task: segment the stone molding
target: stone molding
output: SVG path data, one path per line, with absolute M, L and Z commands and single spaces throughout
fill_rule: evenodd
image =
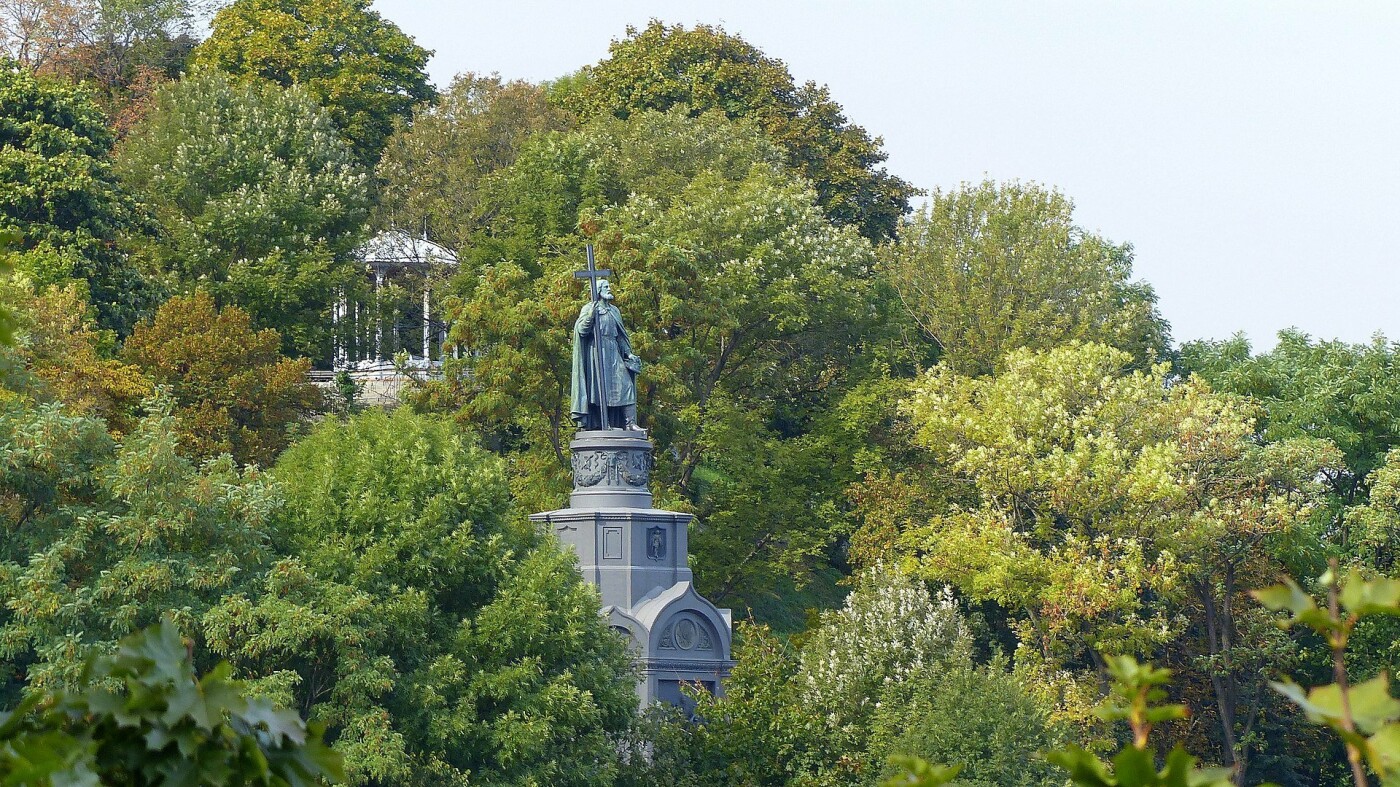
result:
M 712 674 L 718 673 L 721 677 L 727 677 L 729 672 L 737 662 L 729 659 L 701 660 L 693 660 L 657 658 L 642 659 L 643 668 L 649 672 L 694 672 Z
M 628 523 L 635 522 L 673 524 L 677 526 L 687 525 L 695 518 L 693 514 L 656 509 L 559 509 L 554 511 L 531 514 L 529 518 L 534 521 L 552 525 L 556 523 L 567 523 L 573 525 L 580 523 L 591 522 L 597 524 Z

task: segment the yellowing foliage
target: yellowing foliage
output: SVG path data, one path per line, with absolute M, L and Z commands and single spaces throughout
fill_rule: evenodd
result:
M 310 360 L 284 358 L 279 352 L 280 337 L 274 329 L 254 331 L 249 314 L 232 305 L 219 310 L 210 295 L 204 293 L 172 298 L 159 309 L 153 322 L 138 326 L 122 349 L 124 358 L 147 372 L 159 385 L 168 386 L 176 402 L 175 415 L 182 451 L 201 459 L 228 452 L 241 463 L 269 464 L 288 442 L 288 427 L 323 404 L 321 392 L 307 380 Z
M 152 393 L 152 384 L 137 367 L 106 356 L 102 350 L 106 337 L 97 330 L 83 287 L 76 282 L 61 286 L 51 286 L 34 295 L 17 288 L 13 291 L 22 320 L 17 348 L 27 370 L 43 383 L 48 396 L 64 404 L 67 412 L 73 415 L 100 417 L 115 436 L 125 434 L 133 428 L 140 403 Z

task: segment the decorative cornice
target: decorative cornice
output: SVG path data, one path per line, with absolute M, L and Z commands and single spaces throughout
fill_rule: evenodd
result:
M 720 659 L 709 660 L 643 659 L 639 661 L 645 672 L 668 671 L 684 672 L 688 671 L 701 672 L 716 672 L 721 673 L 721 677 L 726 676 L 738 662 Z
M 598 523 L 625 522 L 666 522 L 676 524 L 687 524 L 695 518 L 693 514 L 655 509 L 602 509 L 571 508 L 531 514 L 530 519 L 537 522 L 553 523 L 558 522 L 577 523 L 587 521 L 593 521 Z

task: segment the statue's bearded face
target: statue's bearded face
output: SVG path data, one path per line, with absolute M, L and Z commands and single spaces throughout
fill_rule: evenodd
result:
M 610 301 L 614 298 L 609 281 L 604 279 L 599 282 L 598 289 L 600 298 Z

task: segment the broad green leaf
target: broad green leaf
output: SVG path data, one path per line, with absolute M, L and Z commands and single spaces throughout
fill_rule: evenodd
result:
M 1151 753 L 1132 746 L 1125 746 L 1114 759 L 1114 774 L 1120 787 L 1150 787 L 1157 783 L 1157 774 Z
M 0 740 L 5 742 L 0 748 L 0 783 L 7 785 L 50 785 L 54 787 L 95 787 L 101 783 L 98 774 L 92 770 L 91 764 L 96 748 L 92 741 L 76 738 L 64 732 L 51 731 Z
M 1196 770 L 1188 776 L 1187 783 L 1188 787 L 1235 787 L 1232 770 L 1224 768 L 1207 768 Z M 1257 785 L 1257 787 L 1278 787 L 1270 783 Z
M 952 781 L 961 770 L 961 766 L 943 766 L 931 764 L 921 758 L 906 756 L 892 756 L 889 763 L 901 769 L 902 773 L 881 783 L 881 787 L 940 787 Z
M 177 626 L 167 618 L 150 630 L 150 636 L 127 639 L 119 648 L 113 663 L 129 667 L 133 660 L 144 661 L 149 664 L 158 678 L 178 684 L 193 680 L 193 672 L 188 663 L 188 652 Z
M 293 711 L 277 708 L 266 698 L 255 698 L 249 701 L 246 708 L 239 716 L 253 729 L 263 728 L 274 746 L 282 746 L 287 739 L 298 746 L 306 741 L 306 729 L 300 717 Z
M 1135 688 L 1142 686 L 1158 686 L 1166 684 L 1170 680 L 1171 670 L 1164 668 L 1157 668 L 1149 663 L 1139 663 L 1133 656 L 1123 655 L 1106 657 L 1107 668 L 1113 679 L 1127 686 Z
M 42 695 L 36 693 L 29 696 L 22 698 L 18 705 L 11 711 L 0 711 L 0 740 L 4 740 L 15 734 L 30 712 L 37 707 L 42 699 Z
M 1217 768 L 1197 769 L 1195 766 L 1198 761 L 1178 745 L 1165 757 L 1165 766 L 1161 773 L 1160 784 L 1164 787 L 1233 787 L 1232 773 L 1227 769 Z M 1272 787 L 1272 785 L 1260 785 L 1260 787 Z
M 130 694 L 122 694 L 100 687 L 94 687 L 88 691 L 83 700 L 88 709 L 96 713 L 109 715 L 121 727 L 132 727 L 139 726 L 144 720 L 139 708 L 132 707 Z
M 1352 686 L 1347 693 L 1353 723 L 1361 730 L 1372 731 L 1400 717 L 1400 702 L 1390 696 L 1387 677 L 1383 673 L 1370 680 Z M 1306 692 L 1294 682 L 1286 681 L 1270 683 L 1272 687 L 1303 709 L 1312 721 L 1329 723 L 1342 719 L 1341 692 L 1337 684 L 1328 684 L 1314 688 Z
M 1324 721 L 1330 717 L 1329 712 L 1323 708 L 1314 707 L 1311 703 L 1306 689 L 1286 678 L 1282 681 L 1270 682 L 1272 688 L 1309 714 L 1310 719 L 1317 722 Z
M 1250 595 L 1270 610 L 1279 611 L 1289 611 L 1296 617 L 1306 612 L 1318 609 L 1316 602 L 1291 579 L 1285 578 L 1283 584 L 1268 588 L 1250 591 Z
M 1188 714 L 1186 706 L 1179 704 L 1170 704 L 1149 708 L 1146 712 L 1147 721 L 1158 722 L 1185 718 Z
M 241 711 L 245 702 L 237 685 L 226 680 L 217 672 L 221 667 L 224 672 L 228 669 L 225 663 L 198 683 L 177 684 L 173 689 L 167 710 L 162 716 L 162 720 L 173 727 L 187 719 L 192 720 L 200 729 L 208 731 L 224 721 L 226 713 Z
M 1069 772 L 1071 781 L 1079 787 L 1115 787 L 1117 783 L 1110 774 L 1106 765 L 1091 753 L 1077 746 L 1072 745 L 1063 749 L 1050 752 L 1046 755 L 1048 760 Z
M 1354 569 L 1349 573 L 1347 582 L 1340 591 L 1340 601 L 1350 613 L 1357 615 L 1380 614 L 1400 615 L 1400 580 L 1384 578 L 1366 580 Z
M 1400 776 L 1400 723 L 1393 722 L 1383 726 L 1367 740 L 1363 750 L 1372 769 L 1383 777 Z
M 1342 626 L 1340 622 L 1332 618 L 1330 613 L 1326 609 L 1316 608 L 1299 613 L 1288 625 L 1295 624 L 1303 624 L 1320 633 L 1339 630 Z

